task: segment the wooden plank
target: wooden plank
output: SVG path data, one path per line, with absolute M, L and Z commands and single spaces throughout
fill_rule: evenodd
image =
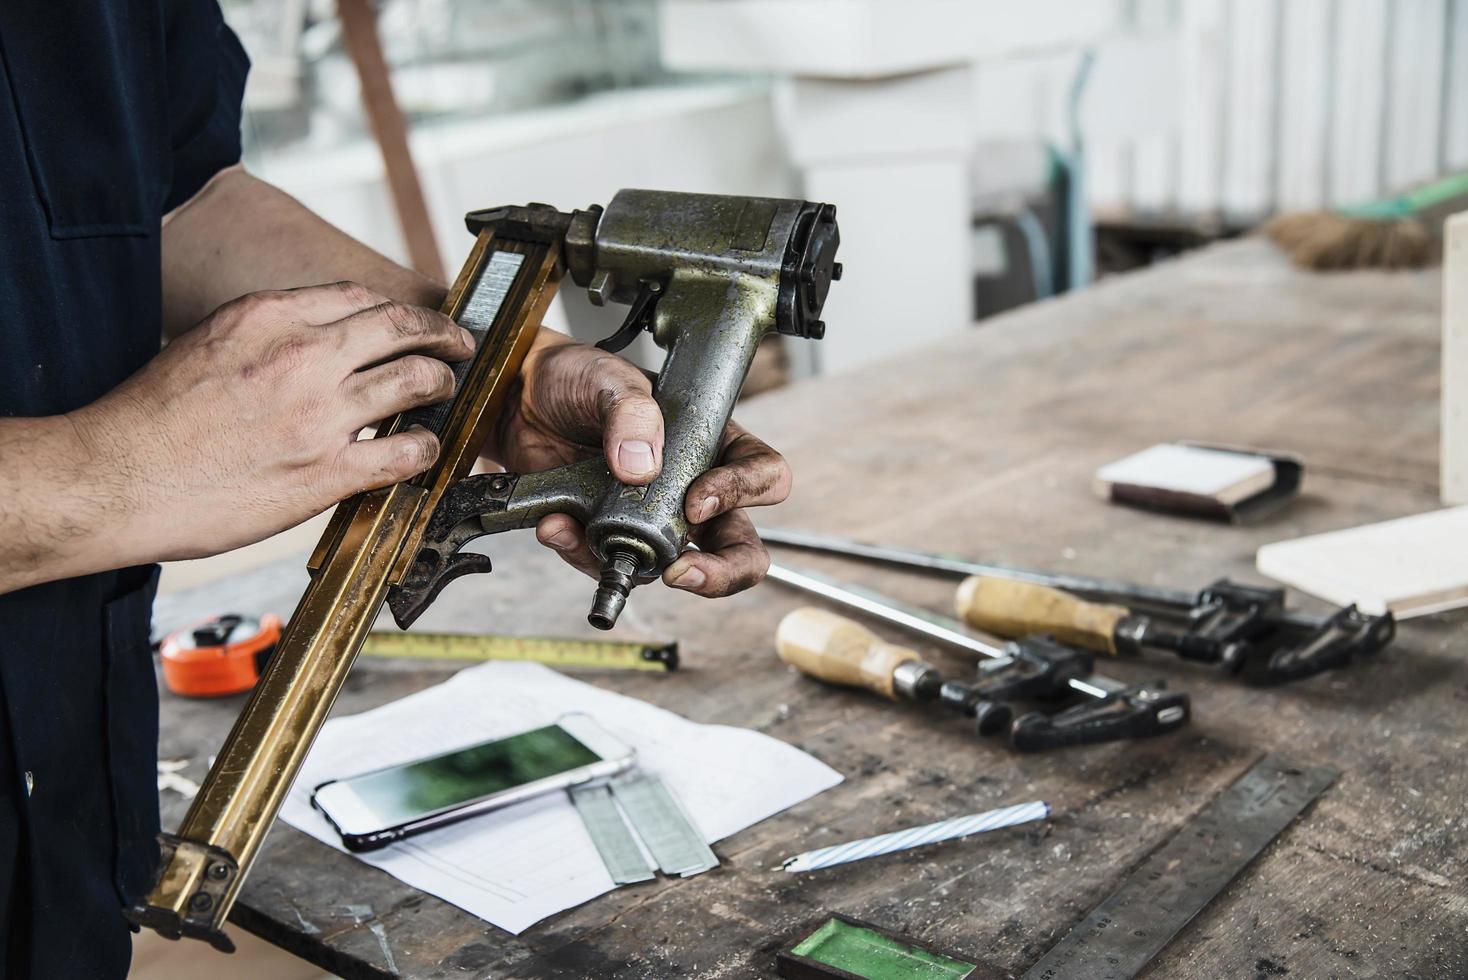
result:
M 1468 563 L 1463 560 L 1468 548 L 1468 507 L 1448 507 L 1404 517 L 1276 542 L 1259 549 L 1255 566 L 1268 577 L 1339 605 L 1354 605 L 1367 615 L 1393 614 L 1398 622 L 1415 616 L 1428 615 L 1468 605 Z
M 389 68 L 384 57 L 377 29 L 375 10 L 370 0 L 337 0 L 344 44 L 355 66 L 361 87 L 361 97 L 368 121 L 382 155 L 389 186 L 412 267 L 437 282 L 446 283 L 446 275 L 407 137 L 407 126 L 393 93 Z
M 1166 739 L 1020 756 L 972 735 L 963 721 L 820 686 L 784 670 L 770 648 L 776 623 L 803 600 L 769 585 L 714 603 L 650 586 L 634 593 L 619 632 L 679 639 L 685 667 L 667 676 L 601 674 L 592 681 L 695 719 L 759 729 L 811 752 L 848 776 L 840 786 L 716 845 L 725 866 L 699 877 L 621 889 L 512 937 L 285 827 L 276 829 L 238 907 L 237 923 L 347 977 L 387 977 L 384 941 L 401 977 L 773 978 L 773 953 L 827 911 L 841 911 L 1017 975 L 1114 887 L 1128 868 L 1269 749 L 1345 770 L 1340 782 L 1162 955 L 1152 975 L 1185 978 L 1278 975 L 1349 978 L 1468 975 L 1461 883 L 1468 874 L 1468 841 L 1456 832 L 1468 771 L 1443 761 L 1468 738 L 1468 639 L 1461 614 L 1408 621 L 1390 650 L 1347 671 L 1280 688 L 1246 688 L 1206 668 L 1164 658 L 1108 663 L 1107 672 L 1138 681 L 1164 675 L 1194 696 L 1193 726 Z M 1266 243 L 1251 238 L 992 319 L 982 328 L 868 369 L 802 383 L 740 404 L 740 419 L 784 450 L 798 475 L 795 496 L 763 521 L 1030 565 L 1197 588 L 1224 574 L 1250 581 L 1253 552 L 1268 541 L 1426 510 L 1437 500 L 1439 273 L 1309 275 L 1294 269 Z M 1308 470 L 1303 498 L 1265 525 L 1234 527 L 1110 507 L 1090 496 L 1096 466 L 1154 442 L 1184 437 L 1302 450 Z M 496 575 L 451 586 L 426 616 L 423 630 L 581 631 L 589 583 L 522 533 L 488 541 Z M 775 869 L 795 851 L 1023 799 L 1045 798 L 1057 808 L 1051 824 L 796 876 Z M 198 778 L 239 701 L 187 702 L 164 694 L 161 752 Z M 164 616 L 225 608 L 286 610 L 303 577 L 297 562 L 168 601 Z M 446 678 L 449 670 L 373 660 L 355 670 L 337 710 L 359 712 Z M 789 559 L 942 610 L 953 601 L 953 582 L 836 561 Z M 936 649 L 922 651 L 957 674 L 972 668 Z M 172 792 L 164 794 L 166 826 L 183 808 Z M 342 913 L 345 904 L 371 906 L 370 923 Z

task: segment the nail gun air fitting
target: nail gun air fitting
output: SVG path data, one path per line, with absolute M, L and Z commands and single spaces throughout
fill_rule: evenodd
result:
M 1282 588 L 1249 586 L 1222 579 L 1197 593 L 1076 575 L 1054 574 L 1009 566 L 970 561 L 955 556 L 879 546 L 841 538 L 785 529 L 760 529 L 767 543 L 918 569 L 967 579 L 959 594 L 959 609 L 973 626 L 1006 635 L 1045 632 L 1105 653 L 1124 653 L 1146 648 L 1168 649 L 1185 659 L 1213 663 L 1262 684 L 1294 680 L 1344 665 L 1355 656 L 1375 653 L 1390 642 L 1396 629 L 1392 615 L 1367 616 L 1351 605 L 1319 617 L 1286 610 Z M 1082 604 L 1054 594 L 1057 589 L 1094 602 Z
M 160 864 L 151 893 L 125 911 L 131 921 L 173 938 L 188 936 L 233 948 L 222 928 L 246 876 L 384 601 L 402 627 L 415 620 L 453 578 L 491 570 L 488 557 L 460 550 L 470 539 L 533 525 L 548 513 L 568 513 L 581 520 L 603 571 L 589 620 L 601 629 L 613 626 L 634 582 L 656 576 L 681 553 L 690 531 L 682 509 L 689 484 L 710 467 L 758 344 L 770 332 L 815 339 L 825 332 L 819 317 L 831 283 L 841 275 L 835 255 L 839 239 L 833 206 L 803 201 L 623 189 L 609 204 L 566 213 L 544 204 L 471 212 L 465 220 L 476 241 L 441 309 L 475 337 L 476 355 L 455 367 L 456 394 L 450 402 L 402 413 L 379 429 L 384 436 L 418 424 L 437 435 L 441 451 L 433 467 L 412 480 L 356 496 L 339 505 L 309 562 L 313 576 L 262 675 L 176 834 L 160 835 Z M 566 274 L 599 303 L 631 304 L 628 322 L 605 345 L 614 349 L 646 326 L 668 354 L 653 391 L 665 418 L 665 468 L 648 487 L 620 486 L 599 457 L 540 473 L 468 475 L 501 413 L 548 305 Z
M 1093 700 L 1050 715 L 1034 711 L 1015 720 L 1009 729 L 1010 744 L 1023 751 L 1163 734 L 1188 722 L 1191 701 L 1185 693 L 1166 691 L 1164 684 L 1132 685 L 1089 673 L 1089 658 L 1037 636 L 1000 647 L 966 633 L 959 623 L 867 590 L 818 575 L 771 564 L 769 578 L 932 639 L 958 651 L 985 658 L 976 685 L 955 685 L 936 676 L 936 671 L 906 650 L 885 659 L 891 668 L 869 677 L 857 668 L 848 681 L 827 668 L 834 660 L 862 660 L 849 644 L 829 643 L 833 631 L 823 627 L 814 633 L 795 629 L 780 646 L 781 657 L 819 678 L 860 685 L 894 698 L 940 702 L 975 716 L 981 735 L 995 730 L 996 704 L 1011 699 L 1048 698 L 1074 691 Z M 797 647 L 809 648 L 809 656 L 796 653 Z

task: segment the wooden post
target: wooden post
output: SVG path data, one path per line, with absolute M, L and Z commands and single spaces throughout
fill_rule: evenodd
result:
M 1468 504 L 1468 211 L 1450 217 L 1446 223 L 1443 283 L 1443 307 L 1441 421 L 1441 497 L 1444 504 Z
M 407 137 L 406 125 L 392 90 L 390 76 L 377 31 L 376 16 L 371 0 L 337 0 L 345 46 L 357 70 L 364 109 L 383 158 L 390 189 L 411 262 L 416 270 L 440 283 L 445 283 L 444 269 Z

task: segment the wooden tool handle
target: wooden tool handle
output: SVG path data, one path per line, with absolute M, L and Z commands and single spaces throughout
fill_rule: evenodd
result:
M 972 576 L 963 581 L 958 590 L 956 603 L 958 614 L 969 625 L 1005 637 L 1020 637 L 1037 633 L 1050 633 L 1060 642 L 1113 655 L 1117 654 L 1115 631 L 1118 621 L 1130 613 L 1124 606 L 1088 602 L 1058 589 L 996 577 Z
M 904 662 L 921 659 L 915 651 L 885 642 L 857 622 L 821 609 L 805 607 L 788 614 L 779 625 L 776 638 L 777 653 L 781 659 L 809 676 L 834 684 L 865 688 L 893 700 L 898 700 L 893 684 L 893 672 Z

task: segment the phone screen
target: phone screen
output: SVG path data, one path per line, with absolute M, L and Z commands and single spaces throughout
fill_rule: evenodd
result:
M 602 761 L 599 756 L 558 725 L 550 725 L 503 739 L 472 746 L 396 768 L 365 774 L 344 781 L 384 827 L 394 826 L 510 789 Z

